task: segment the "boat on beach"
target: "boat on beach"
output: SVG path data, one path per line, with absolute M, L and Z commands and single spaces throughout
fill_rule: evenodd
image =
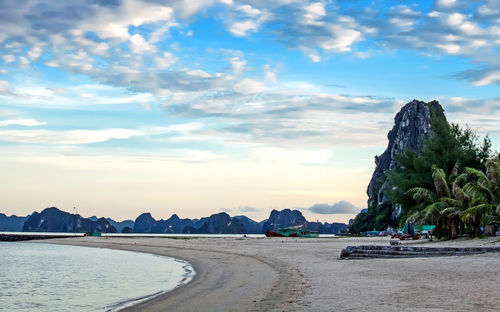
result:
M 297 228 L 298 227 L 287 227 L 285 228 L 278 228 L 277 230 L 273 231 L 266 231 L 265 235 L 267 236 L 265 237 L 296 237 L 313 238 L 317 238 L 319 233 L 320 232 L 314 231 L 310 231 L 306 230 L 301 227 Z

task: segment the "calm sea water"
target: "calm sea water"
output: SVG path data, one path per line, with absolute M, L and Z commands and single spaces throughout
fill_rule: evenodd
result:
M 170 290 L 191 280 L 194 275 L 192 267 L 186 262 L 171 258 L 133 252 L 106 249 L 33 243 L 0 242 L 0 311 L 54 311 L 114 311 Z

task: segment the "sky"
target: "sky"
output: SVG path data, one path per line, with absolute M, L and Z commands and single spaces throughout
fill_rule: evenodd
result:
M 244 214 L 259 221 L 268 217 L 271 209 L 300 209 L 309 221 L 346 222 L 366 206 L 366 188 L 375 166 L 373 158 L 387 147 L 387 132 L 392 128 L 395 114 L 411 99 L 440 101 L 450 121 L 469 126 L 492 138 L 493 148 L 500 151 L 500 2 L 495 0 L 475 1 L 450 0 L 424 1 L 187 0 L 183 1 L 125 0 L 20 1 L 0 0 L 0 212 L 23 215 L 52 206 L 71 212 L 75 206 L 81 215 L 110 216 L 118 220 L 136 218 L 140 213 L 149 212 L 157 219 L 170 217 L 174 213 L 184 218 L 197 218 L 224 211 L 233 216 Z

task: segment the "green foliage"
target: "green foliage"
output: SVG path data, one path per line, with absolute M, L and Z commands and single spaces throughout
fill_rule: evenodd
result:
M 485 169 L 487 160 L 491 155 L 491 140 L 487 137 L 481 140 L 477 135 L 475 131 L 467 127 L 462 129 L 457 125 L 448 123 L 443 113 L 431 108 L 432 126 L 432 135 L 424 141 L 424 146 L 419 154 L 407 149 L 397 156 L 397 160 L 400 166 L 396 171 L 386 171 L 387 179 L 393 187 L 390 195 L 393 202 L 398 203 L 402 206 L 402 214 L 399 222 L 403 222 L 409 217 L 426 207 L 421 198 L 415 197 L 408 190 L 416 188 L 421 188 L 427 190 L 436 190 L 436 197 L 455 197 L 465 196 L 456 186 L 446 183 L 445 177 L 449 176 L 457 184 L 463 183 L 467 176 L 458 172 L 459 167 L 467 167 L 481 171 Z
M 392 205 L 381 205 L 377 207 L 369 207 L 366 213 L 361 213 L 356 217 L 354 221 L 349 227 L 349 231 L 352 233 L 359 233 L 364 231 L 368 231 L 377 230 L 387 229 L 388 226 L 394 227 L 398 226 L 397 221 L 392 220 L 391 216 L 392 214 Z
M 500 161 L 491 159 L 486 162 L 488 173 L 472 168 L 465 168 L 461 174 L 457 165 L 451 175 L 447 177 L 440 168 L 433 167 L 434 191 L 419 187 L 409 189 L 406 193 L 415 200 L 425 204 L 424 208 L 415 209 L 407 220 L 417 223 L 430 223 L 436 225 L 437 236 L 443 236 L 449 238 L 455 238 L 460 230 L 468 233 L 472 236 L 481 236 L 481 227 L 500 224 L 500 197 L 496 189 L 497 178 L 496 171 L 500 166 Z M 451 188 L 451 192 L 446 193 L 442 190 Z

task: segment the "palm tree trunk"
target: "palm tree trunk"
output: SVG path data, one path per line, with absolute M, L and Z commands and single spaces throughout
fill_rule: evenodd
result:
M 457 225 L 455 221 L 451 221 L 451 239 L 456 239 L 458 236 L 458 232 Z

